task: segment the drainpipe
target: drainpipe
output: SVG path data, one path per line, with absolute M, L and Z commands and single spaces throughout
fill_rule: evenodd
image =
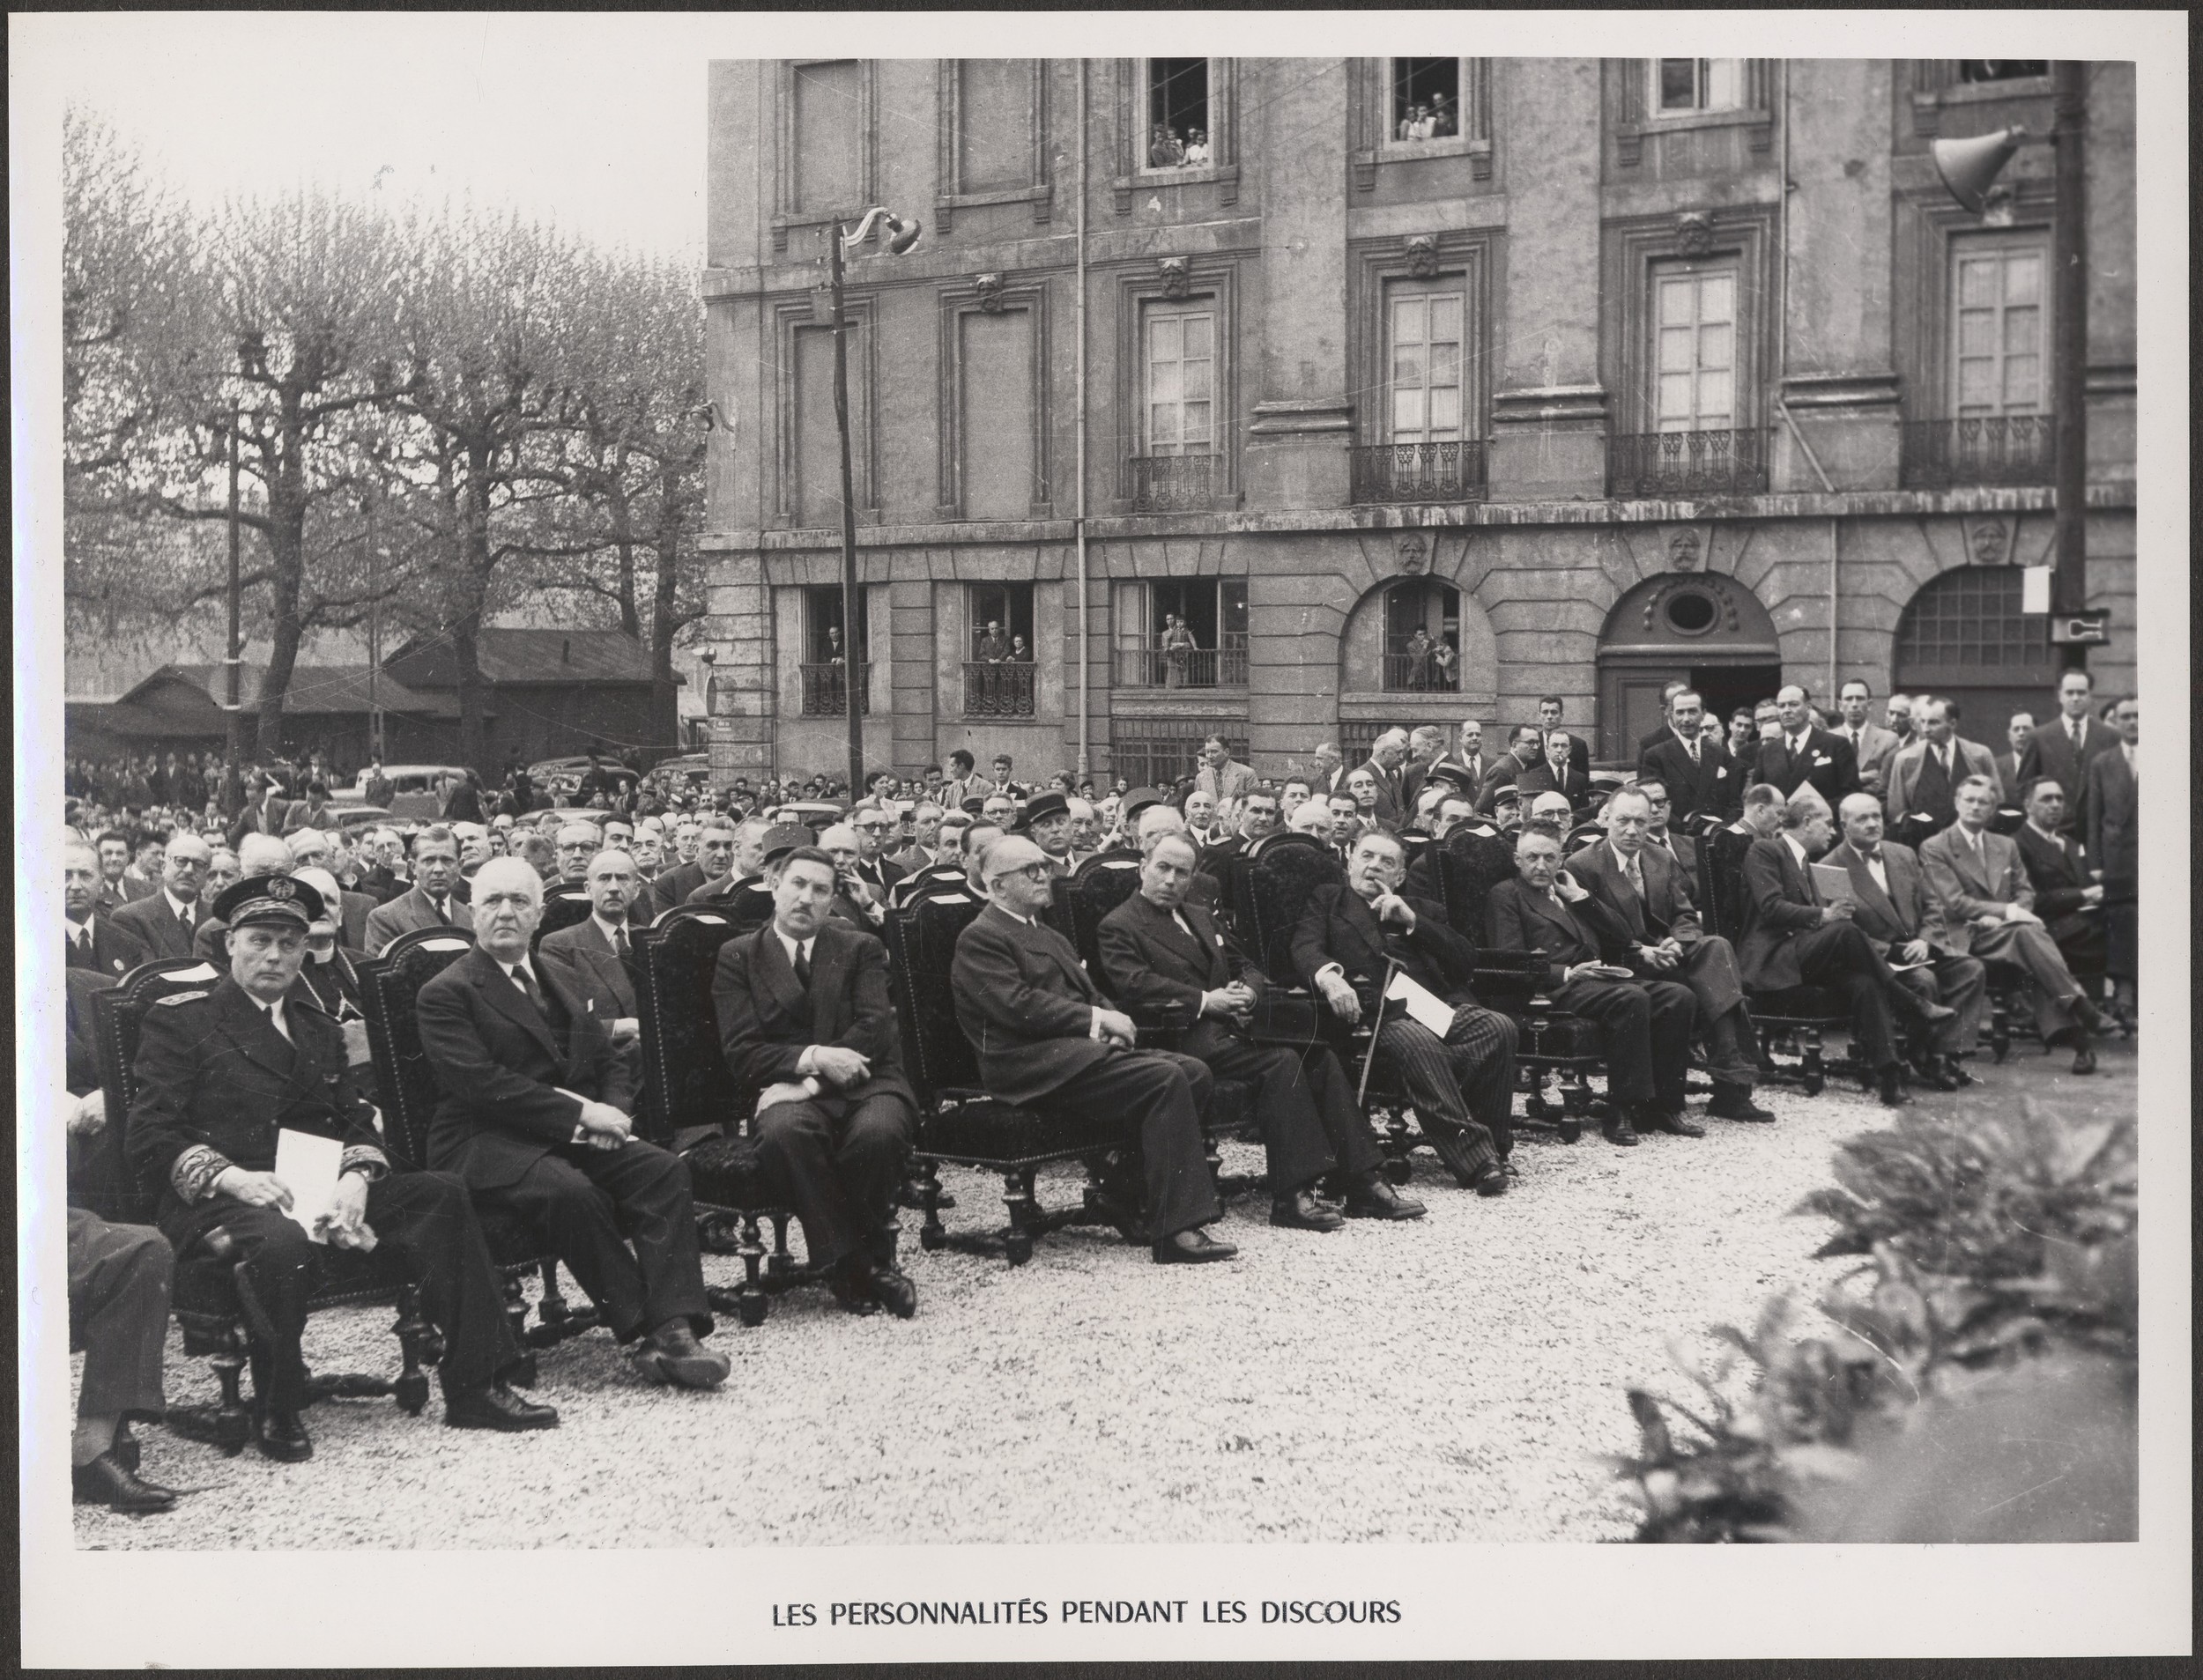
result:
M 1075 224 L 1075 460 L 1074 533 L 1076 544 L 1079 659 L 1078 689 L 1077 773 L 1082 782 L 1090 773 L 1090 630 L 1087 529 L 1087 298 L 1086 228 L 1087 187 L 1087 60 L 1082 56 L 1077 61 L 1079 93 L 1076 115 L 1077 189 Z
M 1791 257 L 1790 244 L 1791 177 L 1791 114 L 1790 60 L 1782 62 L 1781 97 L 1780 195 L 1777 326 L 1778 331 L 1775 406 L 1798 448 L 1807 462 L 1824 492 L 1833 494 L 1833 485 L 1787 405 L 1784 389 L 1787 374 L 1788 319 Z M 1828 662 L 1828 694 L 1831 700 L 1837 688 L 1839 617 L 1837 596 L 1838 537 L 1836 519 L 1832 516 L 1828 523 L 1828 551 L 1829 639 Z

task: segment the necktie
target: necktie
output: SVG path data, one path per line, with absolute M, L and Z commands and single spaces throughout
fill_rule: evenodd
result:
M 1625 861 L 1625 873 L 1631 887 L 1641 899 L 1644 891 L 1638 859 L 1633 856 Z
M 1684 743 L 1694 768 L 1700 764 L 1700 743 L 1696 736 L 1687 737 Z
M 624 964 L 631 958 L 631 947 L 627 928 L 623 925 L 615 929 L 614 946 L 616 954 Z
M 185 906 L 179 912 L 179 921 L 188 936 L 194 930 L 194 923 L 190 906 Z
M 2067 730 L 2071 740 L 2077 750 L 2082 744 L 2084 725 L 2081 720 L 2068 719 Z
M 432 899 L 432 903 L 438 923 L 444 925 L 451 925 L 451 920 L 446 907 L 446 900 L 441 898 Z
M 812 965 L 809 958 L 807 944 L 798 944 L 793 963 L 794 973 L 799 986 L 807 994 L 812 978 Z
M 526 964 L 518 964 L 511 970 L 513 981 L 539 1012 L 545 1012 L 545 1001 Z

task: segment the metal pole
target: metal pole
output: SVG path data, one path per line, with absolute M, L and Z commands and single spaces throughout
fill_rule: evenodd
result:
M 834 353 L 834 405 L 839 437 L 842 496 L 843 644 L 849 766 L 849 797 L 852 803 L 862 796 L 864 757 L 860 703 L 864 650 L 857 646 L 857 611 L 858 588 L 856 548 L 853 467 L 848 394 L 844 283 L 843 229 L 838 222 L 829 225 L 830 278 Z
M 233 811 L 242 808 L 243 722 L 241 686 L 242 649 L 239 503 L 240 492 L 239 433 L 241 411 L 234 404 L 229 435 L 227 505 L 227 656 L 226 665 L 226 745 L 229 766 L 226 777 L 228 808 Z
M 2086 549 L 2088 271 L 2084 141 L 2088 63 L 2079 61 L 2057 61 L 2053 63 L 2055 198 L 2053 228 L 2055 281 L 2054 302 L 2055 563 L 2052 581 L 2052 611 L 2058 614 L 2076 613 L 2087 608 Z M 2069 669 L 2085 666 L 2085 647 L 2066 644 L 2063 660 Z
M 369 591 L 368 648 L 370 660 L 367 676 L 369 736 L 368 749 L 370 760 L 383 759 L 383 721 L 379 701 L 378 678 L 380 656 L 379 603 L 375 597 L 378 555 L 375 548 L 372 498 L 362 506 L 366 529 Z
M 1087 188 L 1087 61 L 1082 57 L 1078 62 L 1077 158 L 1077 204 L 1075 241 L 1075 331 L 1076 344 L 1074 528 L 1078 575 L 1079 652 L 1077 773 L 1082 782 L 1091 773 L 1090 740 L 1090 621 L 1087 510 L 1087 440 L 1086 387 L 1087 372 L 1086 204 Z

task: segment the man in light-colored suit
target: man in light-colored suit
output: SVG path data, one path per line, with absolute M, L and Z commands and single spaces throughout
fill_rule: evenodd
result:
M 371 912 L 366 926 L 367 950 L 377 955 L 404 933 L 429 927 L 448 926 L 471 930 L 474 922 L 470 907 L 453 895 L 458 875 L 458 844 L 449 829 L 438 825 L 424 830 L 415 840 L 413 855 L 414 884 L 407 892 Z
M 2139 700 L 2131 697 L 2119 703 L 2113 722 L 2119 735 L 2114 745 L 2087 761 L 2086 829 L 2088 858 L 2103 882 L 2108 946 L 2107 968 L 2114 981 L 2116 1007 L 2130 1019 L 2135 1003 L 2138 959 L 2139 804 Z
M 2103 1025 L 2102 1016 L 2072 973 L 2050 932 L 2033 909 L 2034 893 L 2014 840 L 1988 830 L 1997 807 L 1997 790 L 1988 777 L 1977 775 L 1962 781 L 1955 795 L 1959 820 L 1923 844 L 1919 855 L 1931 889 L 1941 901 L 1955 942 L 1963 939 L 1966 952 L 1984 960 L 2013 963 L 2026 969 L 2035 985 L 2037 1025 L 2046 1044 L 2070 1042 L 2075 1049 L 2073 1072 L 2093 1072 L 2095 1063 L 2090 1036 Z
M 1195 788 L 1208 792 L 1220 807 L 1227 801 L 1235 801 L 1260 785 L 1252 767 L 1233 759 L 1228 744 L 1220 736 L 1210 735 L 1202 747 L 1203 766 L 1195 777 Z
M 1852 678 L 1841 685 L 1837 703 L 1839 721 L 1834 731 L 1851 744 L 1862 790 L 1880 796 L 1883 790 L 1887 761 L 1903 743 L 1892 730 L 1875 723 L 1871 717 L 1872 687 L 1863 679 Z
M 2095 715 L 2091 679 L 2086 670 L 2073 670 L 2062 673 L 2058 686 L 2058 715 L 2038 724 L 2020 761 L 2020 784 L 2044 776 L 2054 778 L 2068 796 L 2066 829 L 2085 833 L 2087 823 L 2086 797 L 2088 767 L 2093 759 L 2118 744 L 2118 736 Z
M 1927 888 L 1924 870 L 1911 848 L 1884 840 L 1884 818 L 1878 799 L 1865 792 L 1847 796 L 1838 812 L 1845 838 L 1821 861 L 1848 870 L 1856 899 L 1854 921 L 1893 964 L 1927 966 L 1897 969 L 1898 980 L 1925 998 L 1947 1005 L 1957 1013 L 1935 1029 L 1934 1044 L 1916 1046 L 1916 1078 L 1934 1089 L 1951 1090 L 1972 1083 L 1955 1058 L 1977 1041 L 1986 985 L 1984 965 L 1965 952 L 1962 940 L 1954 940 L 1936 894 Z
M 544 936 L 535 953 L 544 966 L 609 1028 L 614 1046 L 625 1046 L 639 1038 L 639 1009 L 633 973 L 627 917 L 637 887 L 633 859 L 622 850 L 602 850 L 590 861 L 586 884 L 592 908 L 590 918 Z
M 1990 748 L 1958 736 L 1959 708 L 1955 701 L 1939 695 L 1924 702 L 1925 737 L 1894 753 L 1887 767 L 1885 808 L 1888 826 L 1896 832 L 1910 815 L 1927 818 L 1930 833 L 1947 827 L 1955 816 L 1955 789 L 1964 780 L 1978 776 L 1990 782 L 1992 805 L 2002 799 L 2003 789 Z

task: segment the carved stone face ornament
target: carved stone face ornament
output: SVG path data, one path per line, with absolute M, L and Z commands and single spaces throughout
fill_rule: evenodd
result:
M 1161 280 L 1163 295 L 1166 299 L 1179 300 L 1188 296 L 1191 282 L 1190 260 L 1183 256 L 1165 256 L 1157 259 L 1157 266 Z
M 1003 307 L 1004 277 L 997 271 L 975 275 L 973 285 L 982 311 L 991 314 L 999 313 Z
M 1971 525 L 1968 533 L 1969 546 L 1974 564 L 1981 566 L 1997 566 L 2004 563 L 2006 549 L 2006 531 L 2000 522 L 1983 521 Z
M 1686 528 L 1677 531 L 1670 539 L 1667 545 L 1670 570 L 1687 573 L 1697 570 L 1701 557 L 1700 537 L 1695 529 Z
M 1401 540 L 1398 545 L 1397 552 L 1400 570 L 1404 574 L 1415 575 L 1422 573 L 1426 564 L 1427 551 L 1421 537 L 1410 537 Z

